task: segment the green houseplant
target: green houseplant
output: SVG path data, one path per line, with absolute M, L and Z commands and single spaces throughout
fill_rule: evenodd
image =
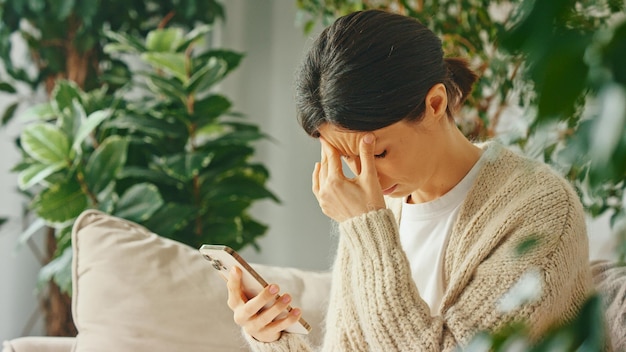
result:
M 215 92 L 214 86 L 237 67 L 244 55 L 231 51 L 208 48 L 209 25 L 225 15 L 218 1 L 116 1 L 91 5 L 72 1 L 42 1 L 0 2 L 0 36 L 6 39 L 0 51 L 9 80 L 0 84 L 3 91 L 13 93 L 25 85 L 32 89 L 45 85 L 49 100 L 28 109 L 19 117 L 27 124 L 17 142 L 24 158 L 15 168 L 20 189 L 31 201 L 30 206 L 38 218 L 21 236 L 20 241 L 25 242 L 41 228 L 49 229 L 48 247 L 52 260 L 40 272 L 40 283 L 52 282 L 45 304 L 49 312 L 47 332 L 50 336 L 75 334 L 69 313 L 69 296 L 60 295 L 61 308 L 50 303 L 59 291 L 68 292 L 70 286 L 69 265 L 71 258 L 70 230 L 73 218 L 86 208 L 94 208 L 141 223 L 157 233 L 194 246 L 207 242 L 221 242 L 237 248 L 256 244 L 255 239 L 266 231 L 266 226 L 256 221 L 246 212 L 253 202 L 262 198 L 278 199 L 264 187 L 269 174 L 263 165 L 250 162 L 255 140 L 265 137 L 255 125 L 245 122 L 242 116 L 233 111 L 229 99 Z M 17 33 L 25 38 L 37 70 L 34 75 L 12 59 L 9 37 Z M 16 102 L 5 111 L 3 124 L 11 120 L 19 104 L 33 104 L 18 93 Z
M 186 35 L 180 28 L 160 29 L 149 32 L 146 40 L 113 32 L 106 33 L 112 41 L 106 48 L 110 52 L 131 53 L 147 65 L 129 85 L 111 95 L 101 89 L 86 93 L 69 81 L 60 81 L 53 91 L 51 101 L 32 109 L 27 114 L 36 121 L 27 125 L 19 138 L 25 159 L 16 168 L 20 188 L 24 190 L 37 189 L 31 206 L 40 219 L 34 226 L 54 226 L 57 230 L 57 256 L 42 272 L 44 282 L 52 278 L 66 291 L 71 285 L 67 268 L 70 257 L 70 231 L 73 220 L 85 209 L 95 208 L 145 225 L 153 231 L 196 247 L 205 242 L 223 243 L 238 249 L 251 243 L 267 229 L 245 213 L 253 201 L 264 198 L 278 199 L 263 186 L 269 174 L 263 165 L 248 162 L 254 150 L 250 143 L 264 136 L 255 125 L 243 123 L 240 116 L 226 121 L 223 116 L 230 112 L 231 103 L 226 97 L 211 92 L 213 86 L 237 66 L 242 55 L 221 50 L 206 50 L 198 53 L 192 47 L 203 39 L 209 27 L 199 27 Z M 131 90 L 137 98 L 128 98 Z

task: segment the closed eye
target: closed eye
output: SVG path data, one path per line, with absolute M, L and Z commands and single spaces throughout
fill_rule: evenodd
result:
M 387 151 L 385 149 L 382 153 L 375 155 L 375 158 L 383 158 L 387 155 Z

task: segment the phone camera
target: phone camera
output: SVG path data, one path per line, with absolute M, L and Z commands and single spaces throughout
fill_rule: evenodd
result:
M 217 260 L 214 260 L 212 264 L 215 269 L 217 270 L 221 270 L 223 266 L 221 262 L 220 261 L 216 259 Z

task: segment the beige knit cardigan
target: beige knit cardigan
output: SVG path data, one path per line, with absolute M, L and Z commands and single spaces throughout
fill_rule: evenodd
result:
M 576 194 L 567 182 L 545 165 L 520 156 L 494 142 L 483 145 L 485 162 L 460 211 L 445 252 L 444 269 L 445 289 L 440 317 L 431 317 L 429 308 L 420 296 L 412 278 L 409 263 L 399 241 L 398 226 L 401 200 L 388 199 L 388 209 L 374 211 L 339 223 L 340 236 L 332 277 L 332 286 L 322 351 L 451 351 L 467 344 L 476 333 L 482 330 L 495 330 L 512 321 L 529 322 L 533 336 L 538 337 L 552 324 L 564 322 L 574 317 L 592 287 L 588 253 L 588 243 L 582 207 Z M 508 311 L 504 308 L 502 299 L 527 273 L 536 273 L 541 285 L 540 297 Z M 253 351 L 312 351 L 305 338 L 294 334 L 284 333 L 277 342 L 261 343 L 247 335 L 247 339 Z M 529 240 L 535 245 L 520 255 L 518 248 Z

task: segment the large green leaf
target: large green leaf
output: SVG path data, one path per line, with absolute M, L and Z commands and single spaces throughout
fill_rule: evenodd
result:
M 171 178 L 167 175 L 161 170 L 155 170 L 142 167 L 130 166 L 125 166 L 119 176 L 120 179 L 131 178 L 158 184 L 161 185 L 175 186 L 181 183 L 177 180 Z
M 227 66 L 227 70 L 226 74 L 238 67 L 240 63 L 244 56 L 244 54 L 228 50 L 218 49 L 216 50 L 211 50 L 193 59 L 194 66 L 198 65 L 202 65 L 211 58 L 217 58 L 226 62 Z
M 186 85 L 187 93 L 191 94 L 203 92 L 211 87 L 223 78 L 227 71 L 227 64 L 222 60 L 215 58 L 210 58 L 206 63 L 191 75 L 191 77 Z
M 146 38 L 146 47 L 148 51 L 153 52 L 175 52 L 178 47 L 179 47 L 180 43 L 184 41 L 184 35 L 183 31 L 179 28 L 165 28 L 163 29 L 159 29 L 149 32 Z
M 17 92 L 13 85 L 10 84 L 6 82 L 0 82 L 0 91 L 3 92 L 14 94 Z
M 188 82 L 187 67 L 187 60 L 184 53 L 155 52 L 151 52 L 140 55 L 143 60 L 150 64 L 156 69 L 166 71 L 184 83 Z
M 193 120 L 197 125 L 199 129 L 212 122 L 218 117 L 224 114 L 231 108 L 232 104 L 227 98 L 221 95 L 209 95 L 209 96 L 194 103 L 194 109 Z
M 206 195 L 207 199 L 220 202 L 226 202 L 234 200 L 238 200 L 251 201 L 265 198 L 269 198 L 279 203 L 279 199 L 260 182 L 253 177 L 249 177 L 244 175 L 234 175 L 223 180 L 218 183 L 212 185 L 208 185 L 205 187 L 207 191 Z
M 164 77 L 158 74 L 150 74 L 147 78 L 147 84 L 150 89 L 155 93 L 164 97 L 168 97 L 173 100 L 177 98 L 181 102 L 185 102 L 187 98 L 187 93 L 184 87 L 180 81 L 172 79 L 168 77 Z
M 237 169 L 247 165 L 247 160 L 254 152 L 254 148 L 248 145 L 211 145 L 210 148 L 203 149 L 206 153 L 213 152 L 214 156 L 212 161 L 210 167 L 203 171 L 200 177 L 203 184 L 208 184 L 210 185 L 216 180 L 222 179 L 226 175 Z
M 72 220 L 88 207 L 88 202 L 87 197 L 83 192 L 78 182 L 73 179 L 67 179 L 64 183 L 56 184 L 50 188 L 45 190 L 34 199 L 33 206 L 37 214 L 48 222 L 53 223 L 63 223 Z
M 222 146 L 233 145 L 248 145 L 252 142 L 256 141 L 260 139 L 267 138 L 267 135 L 257 130 L 250 129 L 248 130 L 237 130 L 230 132 L 226 133 L 218 138 L 207 142 L 206 145 L 209 146 L 214 146 L 218 148 Z
M 18 187 L 22 190 L 27 189 L 37 184 L 45 179 L 52 174 L 62 169 L 66 166 L 66 162 L 58 162 L 60 163 L 51 164 L 47 165 L 47 164 L 36 163 L 31 165 L 26 169 L 21 171 L 18 176 Z
M 103 110 L 99 110 L 90 114 L 80 126 L 74 137 L 74 142 L 72 146 L 73 149 L 79 150 L 82 143 L 97 126 L 105 120 L 111 116 L 111 111 Z
M 90 157 L 85 168 L 85 180 L 90 190 L 94 195 L 105 189 L 110 183 L 114 181 L 120 172 L 126 161 L 127 156 L 128 140 L 120 136 L 114 135 L 105 139 L 102 144 L 98 147 Z
M 73 104 L 73 100 L 77 100 L 82 104 L 82 100 L 80 88 L 74 82 L 70 81 L 63 80 L 57 82 L 51 94 L 51 102 L 53 107 L 58 114 L 62 114 L 65 109 L 71 109 Z
M 116 53 L 140 53 L 145 51 L 146 49 L 144 44 L 132 36 L 124 33 L 121 33 L 108 30 L 103 31 L 104 36 L 111 40 L 112 42 L 105 45 L 103 49 L 105 53 L 109 54 Z
M 0 126 L 2 126 L 6 125 L 12 120 L 19 105 L 19 102 L 15 102 L 8 106 L 3 114 L 0 122 Z
M 182 229 L 193 220 L 197 210 L 192 206 L 188 204 L 176 203 L 167 203 L 162 207 L 149 219 L 143 224 L 152 231 L 166 237 L 173 238 L 177 238 L 173 235 L 178 231 Z
M 200 25 L 196 27 L 184 35 L 183 40 L 177 45 L 176 51 L 184 51 L 191 45 L 195 42 L 201 41 L 206 35 L 206 34 L 210 32 L 212 28 L 212 26 L 204 24 L 205 25 Z
M 69 141 L 66 135 L 62 132 L 60 128 L 51 124 L 41 123 L 37 123 L 26 126 L 21 136 L 21 141 L 23 149 L 34 159 L 44 164 L 48 165 L 57 164 L 61 162 L 66 162 L 69 158 L 70 150 Z
M 65 110 L 57 119 L 57 124 L 63 132 L 68 138 L 69 142 L 73 144 L 74 139 L 77 132 L 79 128 L 83 122 L 86 118 L 86 113 L 84 108 L 77 99 L 73 100 L 70 108 Z
M 156 186 L 146 183 L 142 183 L 131 186 L 122 196 L 118 202 L 114 214 L 116 216 L 137 222 L 142 222 L 150 218 L 163 204 L 163 200 Z
M 127 114 L 110 120 L 104 123 L 103 127 L 107 129 L 114 128 L 127 130 L 131 133 L 138 133 L 142 135 L 148 135 L 159 139 L 166 138 L 171 138 L 175 139 L 188 137 L 188 133 L 182 124 L 173 123 L 159 118 L 155 118 L 148 116 L 144 116 L 136 115 L 131 112 Z
M 55 116 L 55 112 L 50 102 L 46 102 L 29 107 L 24 110 L 24 112 L 19 115 L 18 119 L 23 122 L 28 122 L 40 120 L 46 120 L 50 119 Z
M 200 170 L 208 166 L 212 159 L 212 154 L 204 153 L 182 153 L 180 154 L 159 158 L 155 160 L 156 164 L 168 175 L 171 177 L 181 181 L 186 182 L 190 180 L 195 176 L 199 175 Z

